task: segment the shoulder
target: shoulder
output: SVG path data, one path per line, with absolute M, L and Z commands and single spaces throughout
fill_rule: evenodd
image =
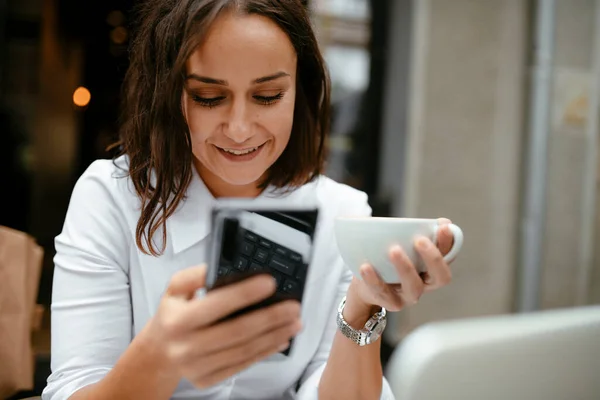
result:
M 139 216 L 139 201 L 128 173 L 128 163 L 125 157 L 120 157 L 114 160 L 97 160 L 92 163 L 77 180 L 71 195 L 67 217 L 73 222 L 78 221 L 85 224 L 94 221 L 101 222 L 104 218 L 111 217 L 121 225 L 125 227 L 136 221 Z
M 129 165 L 128 160 L 124 155 L 116 159 L 102 159 L 93 161 L 78 179 L 77 184 L 85 183 L 89 181 L 93 181 L 106 186 L 116 185 L 117 180 L 129 180 Z
M 115 160 L 98 160 L 93 162 L 78 179 L 72 192 L 62 231 L 55 241 L 57 254 L 61 257 L 86 254 L 91 255 L 97 260 L 109 260 L 118 265 L 125 265 L 127 250 L 129 243 L 129 222 L 135 219 L 134 192 L 129 193 L 130 182 L 123 159 Z
M 368 195 L 364 192 L 345 184 L 339 183 L 328 177 L 321 176 L 301 188 L 315 195 L 318 203 L 323 211 L 331 217 L 340 216 L 367 216 L 371 215 L 371 208 L 368 202 Z
M 73 196 L 75 200 L 79 197 L 84 197 L 91 201 L 108 198 L 119 203 L 127 202 L 135 200 L 136 196 L 129 174 L 129 166 L 127 157 L 123 156 L 113 160 L 109 160 L 103 159 L 92 162 L 79 178 L 76 183 L 73 192 Z

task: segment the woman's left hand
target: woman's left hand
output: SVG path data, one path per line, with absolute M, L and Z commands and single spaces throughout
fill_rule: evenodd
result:
M 399 246 L 394 246 L 389 253 L 390 260 L 395 264 L 402 284 L 388 284 L 383 281 L 372 266 L 367 264 L 361 266 L 360 270 L 363 281 L 354 278 L 347 293 L 347 306 L 353 307 L 355 316 L 358 310 L 364 311 L 363 316 L 370 317 L 373 308 L 383 307 L 390 311 L 398 311 L 417 302 L 423 293 L 438 289 L 450 283 L 451 279 L 451 271 L 448 264 L 443 258 L 450 250 L 453 244 L 453 236 L 448 226 L 452 221 L 442 218 L 438 220 L 440 224 L 437 237 L 437 246 L 429 239 L 425 237 L 418 237 L 415 242 L 415 249 L 423 259 L 427 272 L 420 275 L 410 260 Z

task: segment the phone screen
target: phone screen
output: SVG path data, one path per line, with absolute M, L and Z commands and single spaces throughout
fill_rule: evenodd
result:
M 317 222 L 318 208 L 293 209 L 221 207 L 213 210 L 213 225 L 207 289 L 211 290 L 228 285 L 258 274 L 270 274 L 277 282 L 277 289 L 273 296 L 267 299 L 228 316 L 227 319 L 288 299 L 295 299 L 301 303 L 313 251 L 313 243 Z

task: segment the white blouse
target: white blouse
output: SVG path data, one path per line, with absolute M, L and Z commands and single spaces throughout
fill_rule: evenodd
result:
M 167 246 L 162 256 L 155 257 L 144 254 L 135 245 L 135 229 L 140 213 L 140 202 L 122 168 L 127 168 L 127 160 L 123 157 L 116 161 L 102 160 L 94 162 L 80 178 L 73 191 L 62 233 L 55 239 L 56 251 L 51 313 L 52 319 L 51 375 L 42 396 L 43 400 L 66 400 L 78 389 L 103 379 L 154 313 L 173 273 L 206 261 L 211 205 L 216 201 L 195 172 L 185 200 L 167 222 Z M 368 216 L 371 212 L 366 194 L 324 176 L 285 195 L 278 195 L 286 205 L 318 204 L 320 208 L 315 247 L 302 306 L 303 329 L 295 339 L 291 356 L 276 355 L 208 389 L 198 390 L 184 378 L 173 394 L 172 399 L 297 399 L 302 400 L 317 399 L 319 380 L 329 355 L 336 328 L 336 308 L 346 291 L 352 276 L 343 263 L 336 246 L 333 231 L 333 220 L 336 215 Z M 385 379 L 381 399 L 394 399 Z

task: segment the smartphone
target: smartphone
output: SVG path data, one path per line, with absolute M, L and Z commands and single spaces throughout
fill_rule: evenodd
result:
M 313 254 L 314 240 L 318 219 L 318 207 L 309 205 L 292 207 L 276 202 L 242 199 L 232 199 L 218 201 L 212 211 L 211 223 L 212 227 L 210 243 L 207 278 L 207 291 L 213 290 L 248 278 L 260 274 L 269 274 L 275 279 L 277 286 L 276 292 L 269 298 L 226 317 L 228 319 L 286 300 L 291 299 L 301 302 Z

